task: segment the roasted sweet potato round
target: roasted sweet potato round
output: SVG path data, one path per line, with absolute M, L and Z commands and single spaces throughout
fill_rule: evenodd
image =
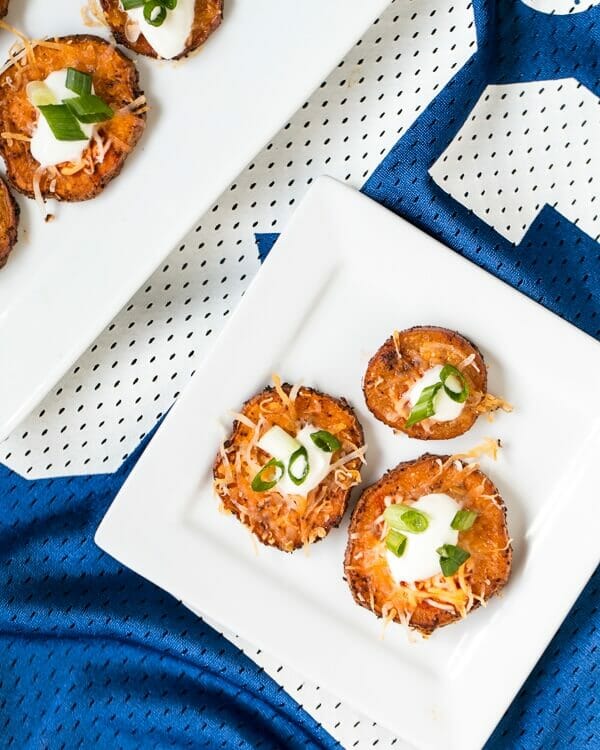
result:
M 363 381 L 363 390 L 367 406 L 377 419 L 416 439 L 449 439 L 465 433 L 473 424 L 482 410 L 486 410 L 487 368 L 481 353 L 471 342 L 458 333 L 439 327 L 421 326 L 394 333 L 380 348 L 370 360 Z M 413 385 L 433 366 L 450 364 L 460 370 L 469 388 L 469 395 L 459 416 L 451 421 L 436 421 L 430 418 L 407 427 L 406 423 L 411 411 L 408 395 Z
M 245 403 L 233 426 L 232 432 L 221 448 L 214 465 L 215 488 L 225 510 L 235 514 L 263 544 L 288 552 L 324 538 L 331 528 L 338 526 L 346 510 L 351 489 L 360 481 L 360 469 L 364 452 L 364 441 L 362 428 L 351 407 L 345 400 L 326 395 L 308 387 L 293 387 L 276 383 L 275 389 L 268 387 Z M 334 435 L 342 446 L 331 455 L 330 473 L 305 497 L 299 495 L 281 494 L 275 490 L 256 492 L 251 488 L 252 480 L 271 457 L 256 445 L 261 436 L 276 424 L 294 437 L 304 425 L 313 425 Z
M 371 610 L 379 617 L 404 623 L 428 636 L 439 627 L 460 619 L 498 592 L 507 582 L 511 569 L 512 549 L 506 523 L 506 509 L 498 490 L 486 475 L 474 464 L 468 464 L 456 457 L 425 455 L 420 458 L 400 464 L 363 492 L 352 514 L 345 558 L 345 575 L 355 600 L 359 605 Z M 459 533 L 457 545 L 471 554 L 453 577 L 445 578 L 441 573 L 423 581 L 397 583 L 390 572 L 385 553 L 385 524 L 383 514 L 390 500 L 410 505 L 423 496 L 432 493 L 445 493 L 454 499 L 463 509 L 475 511 L 479 515 L 470 529 Z
M 13 247 L 17 239 L 17 232 L 19 216 L 19 210 L 18 206 L 5 182 L 0 178 L 0 268 L 4 266 Z
M 221 23 L 223 14 L 223 0 L 195 0 L 194 22 L 184 50 L 172 59 L 179 59 L 185 57 L 202 45 Z M 155 58 L 160 57 L 141 33 L 135 40 L 128 28 L 128 15 L 121 7 L 120 0 L 101 0 L 105 18 L 110 27 L 117 43 L 127 47 L 139 54 Z
M 34 197 L 34 183 L 37 173 L 41 195 L 65 201 L 79 201 L 95 198 L 120 171 L 127 157 L 137 143 L 145 127 L 145 113 L 135 106 L 142 96 L 134 63 L 106 41 L 92 35 L 74 35 L 36 43 L 28 55 L 22 53 L 0 76 L 0 153 L 5 161 L 9 180 L 17 190 L 30 197 Z M 98 125 L 99 139 L 92 139 L 80 165 L 68 163 L 40 170 L 40 165 L 32 156 L 28 140 L 33 132 L 38 115 L 26 96 L 26 86 L 31 81 L 44 80 L 52 71 L 72 67 L 92 75 L 95 91 L 115 112 L 114 118 Z

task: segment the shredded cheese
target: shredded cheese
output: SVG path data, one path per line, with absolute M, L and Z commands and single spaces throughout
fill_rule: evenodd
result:
M 87 4 L 81 8 L 80 12 L 82 20 L 85 26 L 90 27 L 108 27 L 109 25 L 106 20 L 103 12 L 97 0 L 88 0 Z
M 402 356 L 400 351 L 399 342 L 399 332 L 396 330 L 394 330 L 392 335 L 393 341 L 397 356 L 399 360 L 402 360 Z
M 501 442 L 499 439 L 487 437 L 479 444 L 475 446 L 470 450 L 466 452 L 452 455 L 446 463 L 461 459 L 477 459 L 485 455 L 497 461 L 498 450 L 502 447 Z
M 33 181 L 33 186 L 34 198 L 45 219 L 48 214 L 46 210 L 45 202 L 41 190 L 41 180 L 45 171 L 45 167 L 41 166 L 36 169 L 34 174 Z
M 488 393 L 487 393 L 476 408 L 477 412 L 480 414 L 492 412 L 501 409 L 506 412 L 509 413 L 513 411 L 513 405 L 501 398 Z
M 0 137 L 8 141 L 12 147 L 12 141 L 27 142 L 31 142 L 31 137 L 20 133 L 17 133 L 6 131 L 0 133 Z
M 256 423 L 254 422 L 242 413 L 238 412 L 230 411 L 230 415 L 236 420 L 241 423 L 253 430 L 256 429 Z
M 138 115 L 148 110 L 146 97 L 142 94 L 135 99 L 131 102 L 117 110 L 115 114 L 121 115 L 130 114 L 134 114 Z
M 281 379 L 278 374 L 274 373 L 272 376 L 272 380 L 276 391 L 287 410 L 292 421 L 296 422 L 296 416 L 295 405 L 288 394 L 287 394 L 282 386 Z

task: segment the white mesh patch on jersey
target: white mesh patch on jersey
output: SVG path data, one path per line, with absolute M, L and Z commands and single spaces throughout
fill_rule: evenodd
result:
M 600 130 L 600 100 L 577 80 L 569 79 L 488 86 L 456 137 L 430 170 L 431 177 L 446 192 L 510 241 L 519 243 L 544 205 L 548 204 L 594 239 L 599 239 L 600 221 L 596 197 L 600 180 L 600 160 L 589 145 L 595 141 Z

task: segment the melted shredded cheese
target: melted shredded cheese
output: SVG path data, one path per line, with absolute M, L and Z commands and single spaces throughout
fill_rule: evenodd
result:
M 124 25 L 124 33 L 127 41 L 134 45 L 138 40 L 141 34 L 141 29 L 139 23 L 134 20 L 129 15 Z
M 0 137 L 8 141 L 9 145 L 12 146 L 12 141 L 27 142 L 31 142 L 31 137 L 24 134 L 5 131 L 0 133 Z
M 477 459 L 485 455 L 497 461 L 498 450 L 502 447 L 501 441 L 498 439 L 488 437 L 468 451 L 463 453 L 455 454 L 448 459 L 447 463 L 462 459 Z
M 17 37 L 17 41 L 9 48 L 9 58 L 0 71 L 0 75 L 19 62 L 21 62 L 21 67 L 25 67 L 29 64 L 34 65 L 36 60 L 34 51 L 36 47 L 44 47 L 61 50 L 67 45 L 56 41 L 41 39 L 36 40 L 28 38 L 25 34 L 4 21 L 0 20 L 0 27 Z
M 400 351 L 399 342 L 399 332 L 396 330 L 394 330 L 392 336 L 395 349 L 397 356 L 399 360 L 402 360 L 402 356 Z
M 256 423 L 254 422 L 242 413 L 238 412 L 230 411 L 230 415 L 236 420 L 242 424 L 254 430 L 256 427 Z
M 148 109 L 147 102 L 145 95 L 142 94 L 135 99 L 131 102 L 129 104 L 125 105 L 114 113 L 120 115 L 131 114 L 139 115 L 149 110 Z
M 105 28 L 110 26 L 109 25 L 106 20 L 102 9 L 98 1 L 99 0 L 88 0 L 87 4 L 82 7 L 80 13 L 83 22 L 86 27 L 101 27 Z
M 40 183 L 46 168 L 40 165 L 36 170 L 34 174 L 33 181 L 33 186 L 34 198 L 45 219 L 48 214 L 47 213 L 44 199 L 42 195 Z
M 513 405 L 506 401 L 500 397 L 497 397 L 487 392 L 482 400 L 476 408 L 477 412 L 480 414 L 492 412 L 501 409 L 506 412 L 509 413 L 513 411 Z
M 287 394 L 282 386 L 281 379 L 278 374 L 274 373 L 272 379 L 274 387 L 281 400 L 288 411 L 291 420 L 295 422 L 296 421 L 295 396 L 293 401 L 290 395 Z
M 478 366 L 475 362 L 476 354 L 473 352 L 465 358 L 462 362 L 458 364 L 458 369 L 462 371 L 468 367 L 468 366 L 472 366 L 477 372 L 480 372 L 480 368 Z

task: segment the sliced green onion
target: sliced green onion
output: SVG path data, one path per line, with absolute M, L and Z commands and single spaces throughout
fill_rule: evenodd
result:
M 460 403 L 464 403 L 468 397 L 469 393 L 468 385 L 464 376 L 456 367 L 447 364 L 442 369 L 440 373 L 440 379 L 447 395 L 456 402 Z M 450 387 L 457 383 L 459 389 Z
M 114 114 L 113 110 L 98 96 L 94 94 L 87 94 L 81 96 L 64 100 L 64 103 L 79 121 L 87 124 L 106 121 L 112 118 Z
M 282 477 L 285 471 L 283 463 L 274 458 L 261 468 L 252 481 L 251 486 L 253 491 L 258 492 L 264 492 L 273 488 Z M 267 479 L 266 477 L 271 471 L 275 471 L 275 478 L 272 480 Z
M 87 136 L 83 132 L 77 120 L 66 105 L 62 104 L 51 104 L 39 106 L 38 108 L 46 120 L 55 138 L 60 141 L 69 141 L 88 140 Z
M 65 86 L 76 94 L 81 95 L 91 94 L 92 86 L 92 77 L 88 74 L 72 68 L 68 68 L 66 77 Z
M 296 486 L 300 485 L 305 481 L 310 469 L 307 451 L 305 447 L 301 446 L 290 457 L 288 465 L 288 473 L 292 481 Z
M 127 11 L 136 8 L 144 6 L 146 0 L 122 0 L 122 5 L 124 10 Z
M 450 544 L 445 544 L 436 550 L 440 557 L 440 565 L 442 572 L 445 577 L 453 576 L 461 566 L 470 557 L 470 553 L 460 547 Z
M 435 412 L 434 400 L 438 392 L 442 387 L 442 383 L 441 382 L 425 387 L 422 391 L 417 402 L 414 406 L 404 426 L 409 427 L 432 416 Z
M 310 434 L 311 439 L 316 446 L 325 452 L 332 453 L 341 448 L 341 442 L 332 434 L 325 430 L 320 430 Z
M 58 104 L 57 100 L 50 88 L 42 81 L 30 81 L 26 87 L 26 92 L 28 100 L 36 107 L 44 106 L 45 105 Z
M 451 528 L 460 531 L 466 531 L 472 527 L 478 515 L 478 512 L 467 510 L 459 510 L 454 517 L 451 523 Z
M 401 557 L 404 553 L 406 548 L 407 538 L 405 535 L 394 529 L 390 529 L 387 533 L 385 543 L 388 550 L 398 557 Z
M 178 0 L 160 0 L 161 4 L 166 8 L 170 10 L 171 10 L 175 9 L 178 3 Z
M 146 22 L 153 26 L 158 27 L 163 24 L 167 16 L 167 8 L 158 0 L 148 0 L 144 5 L 143 13 Z
M 384 517 L 389 526 L 397 531 L 408 532 L 417 534 L 422 533 L 429 527 L 429 521 L 427 515 L 424 513 L 411 507 L 400 504 L 392 504 L 385 509 Z

